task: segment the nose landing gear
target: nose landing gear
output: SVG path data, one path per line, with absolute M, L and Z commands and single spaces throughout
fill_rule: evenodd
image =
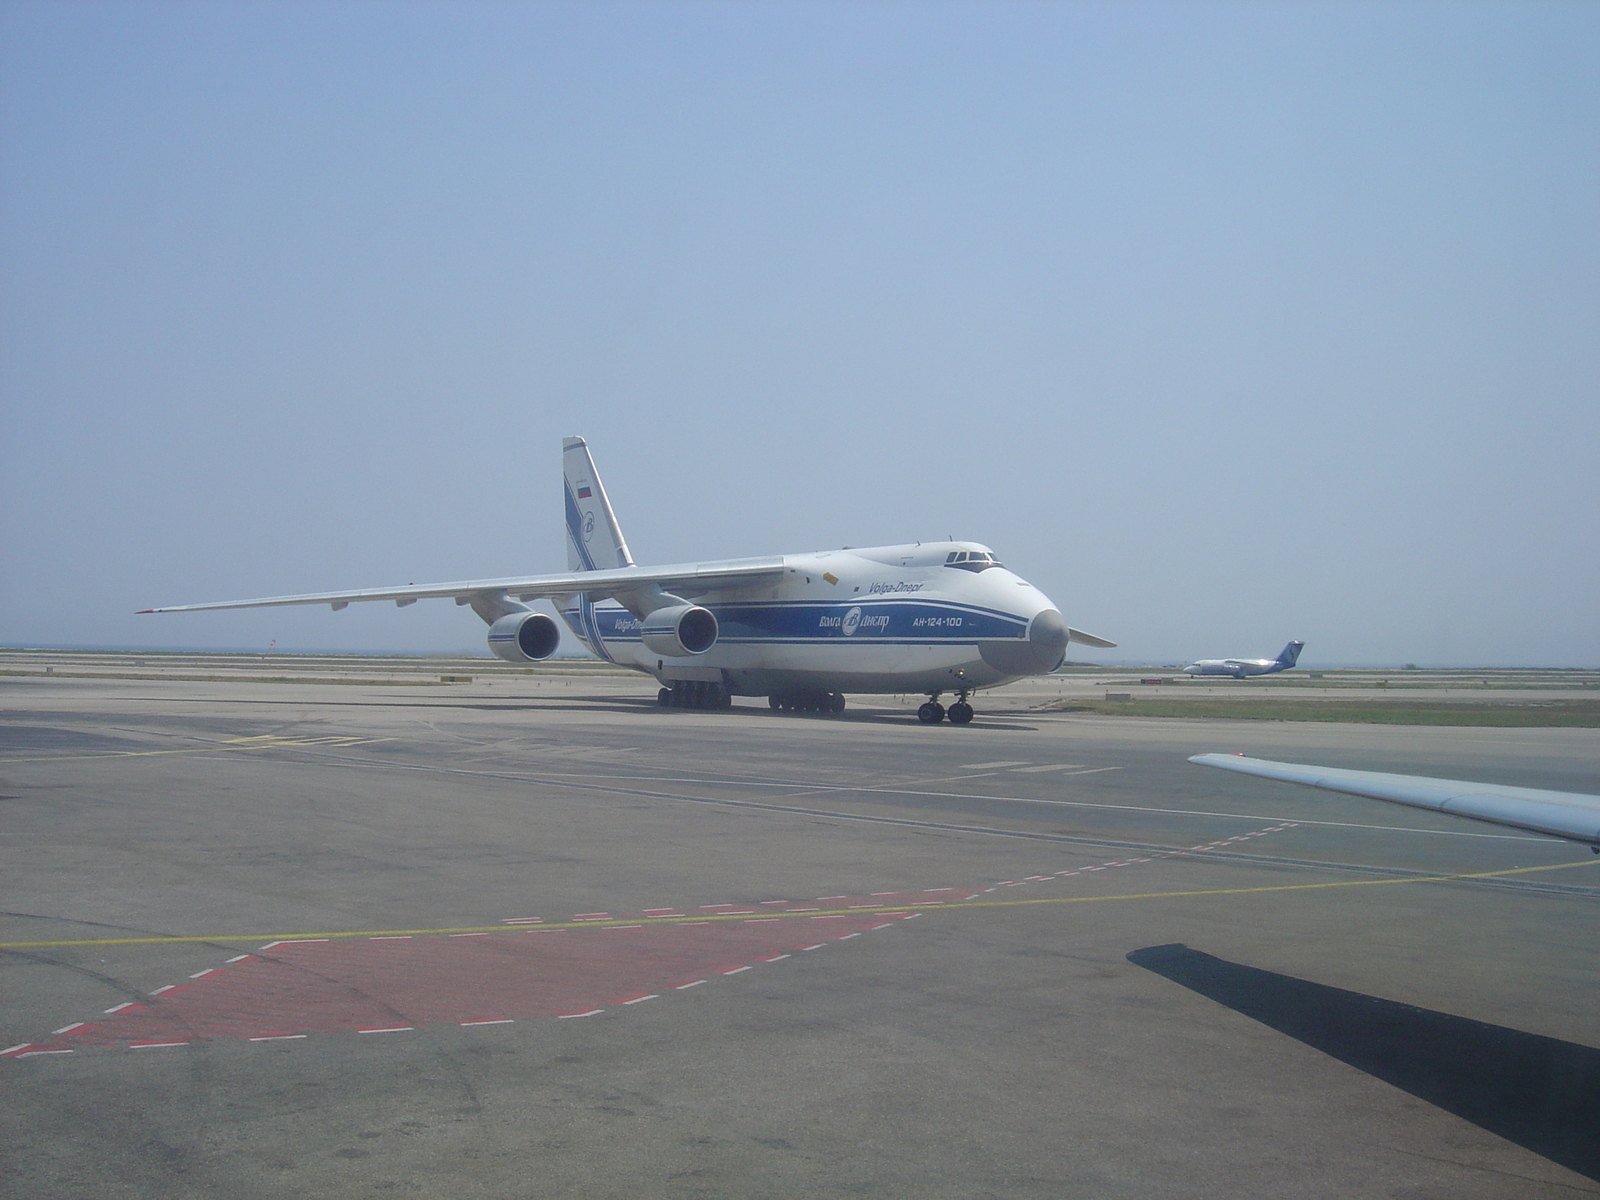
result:
M 948 719 L 950 723 L 962 725 L 970 723 L 974 716 L 974 709 L 968 702 L 969 690 L 964 688 L 959 690 L 956 702 L 950 705 L 947 709 L 939 703 L 939 693 L 933 693 L 928 701 L 919 707 L 917 715 L 920 722 L 928 724 L 936 724 Z

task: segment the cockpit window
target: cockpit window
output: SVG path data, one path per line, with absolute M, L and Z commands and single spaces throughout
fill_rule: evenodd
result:
M 947 555 L 946 565 L 959 569 L 976 572 L 1003 565 L 988 552 L 976 551 L 972 552 L 952 552 Z

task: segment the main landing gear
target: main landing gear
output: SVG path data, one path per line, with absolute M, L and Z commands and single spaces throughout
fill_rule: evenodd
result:
M 660 688 L 658 695 L 658 705 L 665 707 L 724 709 L 731 707 L 731 696 L 720 683 L 700 681 L 675 681 L 670 686 Z
M 936 724 L 948 719 L 950 723 L 963 725 L 971 722 L 974 716 L 974 710 L 967 700 L 969 692 L 966 688 L 958 692 L 957 701 L 947 708 L 939 703 L 939 693 L 934 693 L 927 702 L 918 708 L 918 718 L 922 723 Z
M 783 711 L 814 712 L 837 714 L 844 711 L 846 704 L 845 696 L 840 692 L 793 692 L 777 693 L 768 697 L 771 709 Z

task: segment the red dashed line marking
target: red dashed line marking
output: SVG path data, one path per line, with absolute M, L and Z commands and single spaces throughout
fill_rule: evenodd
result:
M 260 948 L 289 950 L 285 956 L 266 958 L 248 952 L 228 958 L 223 968 L 207 968 L 189 976 L 195 982 L 157 1008 L 129 1000 L 104 1011 L 118 1021 L 72 1023 L 53 1034 L 88 1045 L 120 1044 L 132 1050 L 177 1047 L 210 1037 L 240 1037 L 252 1041 L 303 1040 L 308 1033 L 272 1030 L 277 1021 L 305 1021 L 310 1032 L 394 1033 L 415 1031 L 419 1025 L 359 1025 L 347 1022 L 364 1005 L 393 1003 L 419 1024 L 443 1019 L 462 1027 L 516 1024 L 514 1016 L 454 1017 L 448 1010 L 466 996 L 509 1004 L 519 1015 L 579 1019 L 606 1013 L 604 1006 L 558 1012 L 547 1006 L 564 988 L 581 1005 L 581 989 L 606 986 L 606 971 L 649 969 L 658 950 L 636 959 L 647 944 L 623 939 L 621 955 L 589 949 L 577 952 L 597 957 L 547 959 L 537 950 L 525 964 L 601 970 L 594 982 L 532 974 L 520 959 L 503 960 L 514 943 L 505 941 L 493 960 L 440 956 L 447 938 L 480 939 L 519 933 L 569 933 L 562 946 L 580 947 L 590 935 L 569 929 L 511 928 L 498 935 L 485 930 L 439 935 L 372 935 L 368 943 L 412 942 L 416 949 L 372 950 L 364 959 L 351 942 L 340 942 L 327 960 L 317 948 L 331 946 L 332 938 L 280 939 Z M 1284 824 L 1192 847 L 1004 881 L 982 888 L 936 888 L 868 893 L 874 901 L 900 896 L 919 909 L 951 898 L 966 899 L 1013 887 L 1202 852 L 1296 827 Z M 731 903 L 699 906 L 693 912 L 709 917 L 752 917 L 676 944 L 674 953 L 706 954 L 738 944 L 737 927 L 749 927 L 748 938 L 767 938 L 771 952 L 752 955 L 756 960 L 715 972 L 728 977 L 825 947 L 827 942 L 771 947 L 769 934 L 755 928 L 782 926 L 779 915 L 760 917 Z M 685 908 L 641 909 L 651 923 L 601 926 L 625 931 L 708 928 L 713 920 L 689 920 Z M 766 900 L 759 905 L 812 919 L 858 921 L 868 913 L 829 912 L 788 900 Z M 843 941 L 924 915 L 919 911 L 878 912 L 876 922 L 827 939 Z M 0 1053 L 10 1059 L 73 1052 L 73 1047 L 25 1042 Z M 152 1037 L 151 1025 L 183 1019 L 186 1039 Z M 844 901 L 849 909 L 882 909 L 884 904 L 863 902 L 860 894 L 818 897 L 820 903 Z M 660 998 L 662 992 L 644 992 L 605 1000 L 626 1007 Z M 709 978 L 692 978 L 680 983 L 648 980 L 661 990 L 687 990 L 705 985 Z M 544 917 L 501 918 L 505 926 L 538 926 Z M 616 921 L 608 912 L 575 914 L 572 921 Z M 336 990 L 345 1007 L 322 999 L 318 986 Z M 389 1002 L 382 988 L 398 985 L 402 993 Z M 176 991 L 180 985 L 165 985 L 150 994 L 157 996 Z M 308 985 L 303 973 L 308 966 L 319 982 Z M 292 985 L 285 983 L 284 971 L 296 971 Z M 314 957 L 293 953 L 305 947 Z

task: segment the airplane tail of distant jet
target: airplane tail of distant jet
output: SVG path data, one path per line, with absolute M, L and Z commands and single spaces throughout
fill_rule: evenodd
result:
M 633 561 L 584 439 L 580 437 L 568 437 L 563 440 L 563 457 L 568 564 L 571 571 L 605 570 L 633 566 Z
M 1277 657 L 1276 661 L 1286 668 L 1291 668 L 1295 666 L 1300 653 L 1304 646 L 1302 641 L 1295 640 L 1288 643 Z

